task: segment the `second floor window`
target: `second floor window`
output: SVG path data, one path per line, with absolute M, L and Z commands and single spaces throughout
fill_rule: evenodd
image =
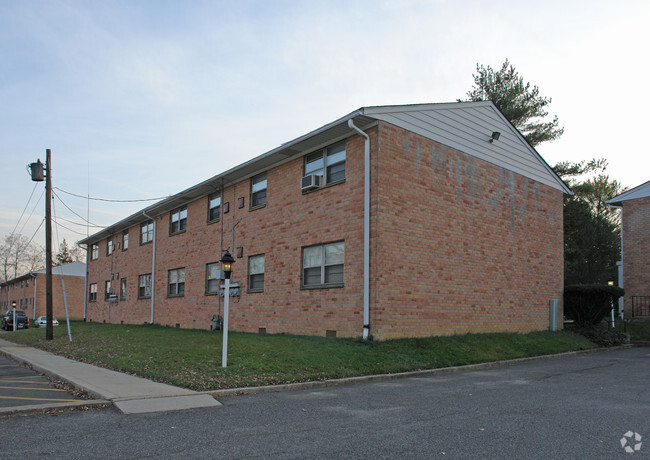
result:
M 346 149 L 345 142 L 341 142 L 331 146 L 317 151 L 310 154 L 305 157 L 305 175 L 315 174 L 322 177 L 322 184 L 325 185 L 345 179 L 346 163 Z
M 186 227 L 187 217 L 187 207 L 183 206 L 171 212 L 170 223 L 170 234 L 175 234 L 180 232 L 185 231 Z
M 266 173 L 251 178 L 251 195 L 250 204 L 251 208 L 262 206 L 266 204 L 267 191 L 267 180 Z
M 90 255 L 91 260 L 96 260 L 98 259 L 99 251 L 99 245 L 96 243 L 91 245 L 91 257 Z
M 129 241 L 129 234 L 128 230 L 125 230 L 122 234 L 122 250 L 124 251 L 128 249 Z
M 143 244 L 153 241 L 153 233 L 154 223 L 152 222 L 149 222 L 141 224 L 141 234 L 140 243 Z
M 209 207 L 208 212 L 208 222 L 218 221 L 220 217 L 221 207 L 221 198 L 220 194 L 213 194 L 208 197 L 208 203 Z
M 112 239 L 109 239 L 107 243 L 107 256 L 109 256 L 113 253 L 114 249 L 114 243 Z

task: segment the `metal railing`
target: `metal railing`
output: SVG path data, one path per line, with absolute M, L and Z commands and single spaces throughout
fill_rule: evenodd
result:
M 632 309 L 631 314 L 631 318 L 639 318 L 643 317 L 650 318 L 650 296 L 631 296 Z

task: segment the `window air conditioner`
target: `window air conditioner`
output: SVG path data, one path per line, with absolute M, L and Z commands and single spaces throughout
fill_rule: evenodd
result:
M 312 174 L 302 177 L 301 182 L 301 190 L 304 191 L 315 189 L 321 187 L 321 182 L 322 176 L 314 174 Z

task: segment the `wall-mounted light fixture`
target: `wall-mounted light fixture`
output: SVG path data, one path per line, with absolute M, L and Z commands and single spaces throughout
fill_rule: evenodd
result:
M 497 140 L 499 140 L 500 136 L 500 132 L 494 131 L 492 134 L 490 139 L 489 142 L 492 143 Z

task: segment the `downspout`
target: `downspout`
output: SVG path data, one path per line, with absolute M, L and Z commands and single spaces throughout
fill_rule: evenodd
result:
M 352 119 L 348 119 L 348 126 L 364 137 L 364 238 L 363 283 L 363 339 L 368 339 L 370 326 L 369 317 L 369 280 L 370 258 L 370 164 L 370 140 L 369 136 L 355 125 Z
M 87 318 L 88 294 L 87 289 L 88 291 L 88 264 L 90 256 L 90 249 L 91 245 L 87 243 L 86 248 L 86 254 L 85 271 L 85 275 L 84 298 L 84 308 L 83 321 L 86 322 Z M 81 248 L 81 245 L 77 244 L 78 247 Z
M 608 205 L 616 209 L 620 209 L 620 233 L 621 257 L 619 262 L 617 262 L 618 272 L 618 286 L 624 289 L 623 266 L 623 253 L 624 255 L 623 246 L 623 206 Z M 618 299 L 618 311 L 621 319 L 624 319 L 624 304 L 625 300 L 624 296 Z
M 157 225 L 156 220 L 143 211 L 143 215 L 149 219 L 153 221 L 153 234 L 152 257 L 152 263 L 151 286 L 151 313 L 150 324 L 154 324 L 154 312 L 155 290 L 155 271 L 156 249 L 156 233 Z

